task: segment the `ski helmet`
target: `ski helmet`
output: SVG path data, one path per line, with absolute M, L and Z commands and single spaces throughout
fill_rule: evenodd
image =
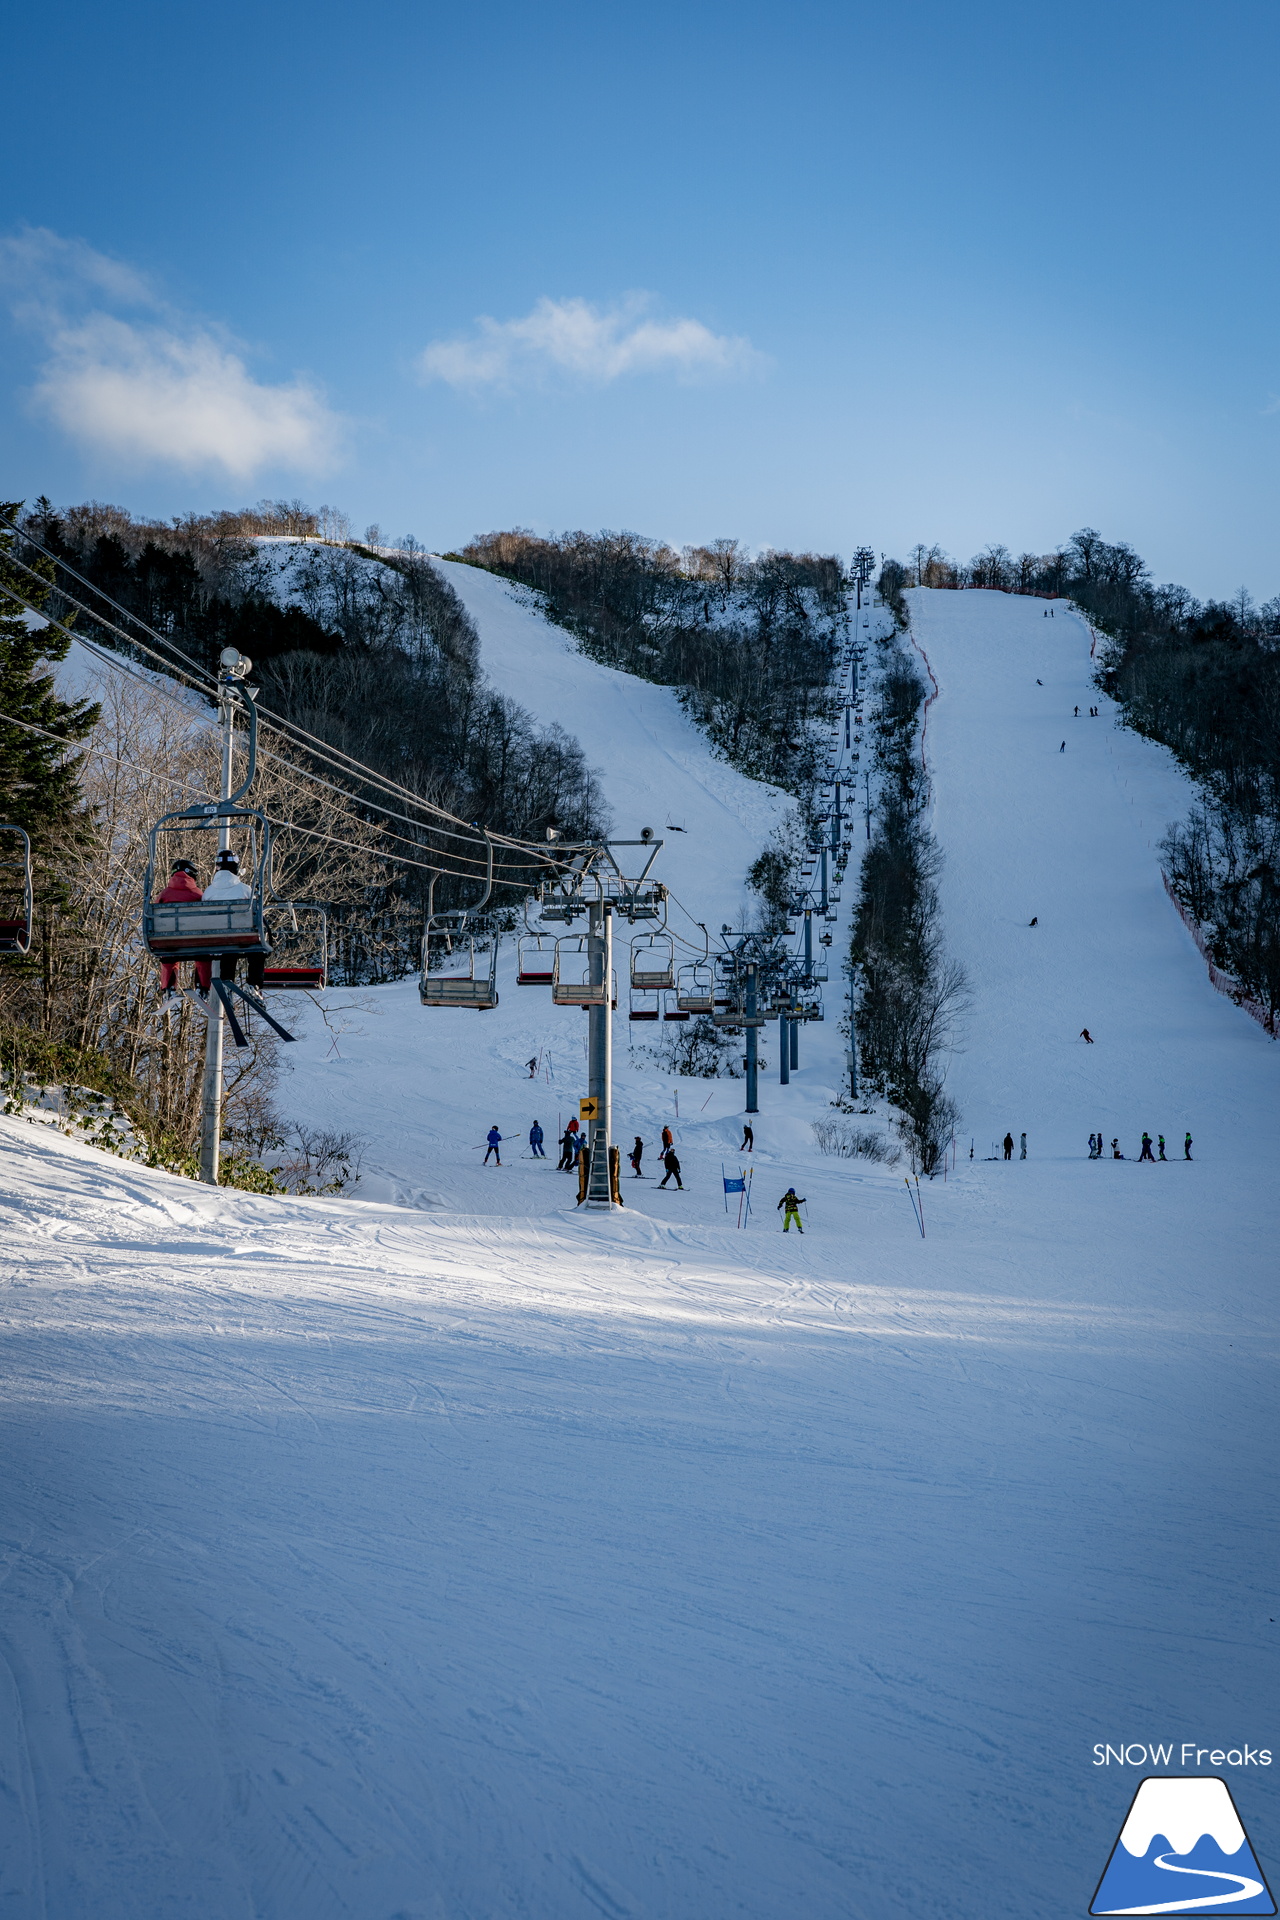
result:
M 238 873 L 240 864 L 239 857 L 235 852 L 229 849 L 224 849 L 217 854 L 216 864 L 219 870 Z

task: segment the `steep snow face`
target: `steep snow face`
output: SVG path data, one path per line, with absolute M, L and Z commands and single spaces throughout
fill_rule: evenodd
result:
M 578 739 L 591 766 L 599 772 L 617 837 L 634 839 L 648 825 L 666 841 L 654 876 L 667 882 L 690 916 L 682 930 L 693 933 L 692 921 L 704 921 L 715 937 L 724 922 L 740 926 L 745 904 L 742 880 L 787 804 L 780 791 L 748 779 L 716 757 L 684 713 L 675 692 L 593 662 L 579 652 L 568 634 L 542 617 L 532 597 L 495 576 L 461 563 L 437 561 L 436 565 L 468 609 L 481 635 L 481 667 L 492 685 L 527 709 L 543 725 L 556 723 Z
M 1027 1129 L 1036 1154 L 1079 1154 L 1093 1130 L 1134 1158 L 1145 1128 L 1180 1158 L 1187 1129 L 1205 1151 L 1272 1168 L 1280 1141 L 1274 1097 L 1280 1048 L 1215 989 L 1160 880 L 1159 840 L 1195 797 L 1169 752 L 1120 728 L 1115 707 L 1093 684 L 1090 629 L 1069 607 L 996 592 L 921 590 L 909 594 L 913 633 L 938 682 L 929 711 L 924 748 L 935 792 L 934 824 L 946 857 L 942 888 L 947 945 L 968 969 L 974 1007 L 951 1083 L 980 1156 L 1007 1130 Z
M 1245 1834 L 1224 1782 L 1219 1777 L 1147 1779 L 1142 1783 L 1120 1837 L 1124 1848 L 1135 1857 L 1144 1856 L 1156 1835 L 1163 1835 L 1177 1854 L 1188 1854 L 1202 1837 L 1210 1835 L 1224 1854 L 1235 1854 L 1245 1841 Z

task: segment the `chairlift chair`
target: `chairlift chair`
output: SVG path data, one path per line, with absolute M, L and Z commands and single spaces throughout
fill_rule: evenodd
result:
M 606 983 L 591 981 L 591 955 L 587 935 L 576 936 L 562 936 L 556 940 L 552 981 L 552 998 L 555 1005 L 590 1007 L 606 1005 Z M 612 1001 L 616 1006 L 616 987 Z
M 319 992 L 327 987 L 328 944 L 327 933 L 328 916 L 325 908 L 315 903 L 275 902 L 266 907 L 265 916 L 289 915 L 288 927 L 272 941 L 272 963 L 264 967 L 262 984 L 266 989 Z M 313 936 L 297 925 L 299 913 L 317 916 L 319 925 Z M 297 964 L 303 950 L 311 956 L 307 964 Z
M 14 824 L 2 824 L 0 828 L 0 836 L 12 836 L 15 844 L 0 840 L 0 908 L 7 909 L 12 905 L 21 904 L 21 914 L 0 920 L 0 953 L 27 954 L 30 950 L 33 919 L 33 881 L 30 839 L 25 830 Z
M 674 999 L 668 996 L 663 996 L 663 1018 L 665 1022 L 687 1022 L 691 1016 L 689 1010 L 680 1005 L 678 996 Z
M 550 987 L 553 981 L 556 941 L 553 936 L 541 934 L 526 934 L 518 940 L 516 985 Z
M 213 803 L 206 807 L 177 810 L 162 817 L 150 831 L 148 862 L 144 879 L 143 940 L 152 955 L 162 961 L 210 960 L 241 956 L 266 956 L 272 949 L 263 918 L 271 855 L 271 827 L 266 815 L 256 809 Z M 240 876 L 249 889 L 248 897 L 169 903 L 152 898 L 158 854 L 167 839 L 214 831 L 225 826 L 242 844 Z M 215 849 L 211 844 L 208 854 L 212 865 Z M 167 862 L 161 861 L 167 881 Z
M 631 988 L 664 991 L 675 987 L 674 943 L 668 934 L 655 933 L 635 936 L 631 944 Z
M 713 1011 L 714 995 L 714 978 L 712 969 L 707 963 L 693 963 L 680 967 L 678 974 L 676 1000 L 677 1008 L 687 1014 L 709 1014 Z
M 424 931 L 419 994 L 421 1005 L 489 1010 L 500 1004 L 496 977 L 499 937 L 496 929 L 482 937 L 481 952 L 477 955 L 477 937 L 467 931 L 467 911 L 438 915 L 428 921 Z M 483 942 L 488 941 L 488 966 L 484 966 Z
M 657 1022 L 661 1016 L 662 1006 L 662 996 L 658 991 L 632 987 L 630 994 L 630 1004 L 629 1019 L 634 1022 Z

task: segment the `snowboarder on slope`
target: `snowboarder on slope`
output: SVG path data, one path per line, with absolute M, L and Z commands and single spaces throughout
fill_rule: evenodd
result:
M 528 1138 L 533 1158 L 546 1158 L 543 1145 L 544 1135 L 539 1123 L 536 1119 L 531 1126 Z
M 1033 928 L 1038 925 L 1038 916 L 1033 916 L 1028 925 Z
M 491 1153 L 494 1157 L 497 1165 L 501 1165 L 499 1149 L 502 1137 L 495 1124 L 489 1131 L 487 1137 L 487 1148 L 483 1164 L 487 1165 Z
M 806 1203 L 804 1199 L 797 1197 L 793 1186 L 788 1188 L 778 1203 L 777 1211 L 785 1207 L 783 1232 L 789 1231 L 793 1218 L 799 1232 L 803 1234 L 803 1228 L 799 1211 L 800 1206 Z
M 536 1055 L 526 1063 L 528 1068 L 530 1079 L 534 1078 L 536 1074 L 538 1062 Z
M 739 1151 L 753 1152 L 754 1138 L 753 1130 L 748 1122 L 744 1121 L 743 1130 L 743 1139 Z
M 634 1139 L 634 1144 L 632 1152 L 629 1156 L 629 1160 L 634 1170 L 634 1177 L 644 1177 L 642 1173 L 642 1159 L 644 1147 L 643 1139 L 638 1134 Z
M 203 898 L 194 866 L 189 860 L 177 860 L 173 866 L 170 881 L 158 898 L 159 902 L 170 904 L 194 904 Z M 178 965 L 177 961 L 164 961 L 161 967 L 161 990 L 166 1013 L 176 1005 L 179 997 L 176 988 Z M 192 963 L 200 993 L 207 996 L 211 985 L 211 961 L 199 960 Z
M 1140 1161 L 1148 1161 L 1154 1163 L 1154 1156 L 1152 1152 L 1152 1138 L 1149 1133 L 1144 1130 L 1142 1137 L 1142 1143 L 1140 1157 Z
M 1060 752 L 1065 754 L 1065 740 L 1063 740 L 1060 746 Z
M 665 1188 L 669 1179 L 675 1177 L 678 1190 L 683 1190 L 680 1161 L 671 1145 L 665 1153 L 662 1161 L 665 1171 L 660 1186 Z
M 1012 1158 L 1014 1142 L 1011 1133 L 1006 1132 L 1003 1142 L 1003 1154 L 1005 1161 L 1010 1161 Z

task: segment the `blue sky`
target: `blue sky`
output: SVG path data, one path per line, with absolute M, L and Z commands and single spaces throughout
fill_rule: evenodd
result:
M 899 4 L 434 6 L 134 4 L 120 10 L 49 0 L 6 21 L 1 488 L 9 495 L 108 499 L 156 515 L 295 494 L 441 547 L 496 526 L 632 528 L 680 542 L 733 534 L 752 544 L 903 552 L 921 538 L 965 558 L 989 541 L 1044 550 L 1086 522 L 1140 547 L 1158 577 L 1224 596 L 1244 581 L 1260 600 L 1280 590 L 1276 529 L 1280 380 L 1275 82 L 1280 13 L 1264 4 Z

